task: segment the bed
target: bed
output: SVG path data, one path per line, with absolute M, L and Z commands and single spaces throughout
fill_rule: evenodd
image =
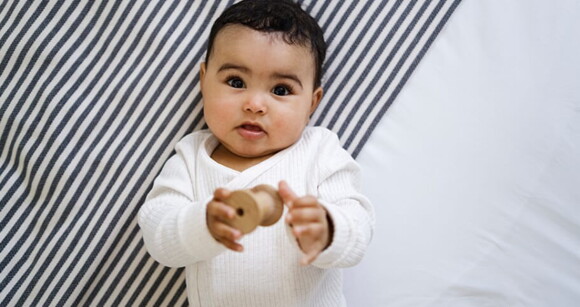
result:
M 364 189 L 376 207 L 376 230 L 368 252 L 361 265 L 345 270 L 345 292 L 350 306 L 572 306 L 580 300 L 580 62 L 577 55 L 580 50 L 580 4 L 576 1 L 466 1 L 454 0 L 412 1 L 299 1 L 320 22 L 330 47 L 324 70 L 325 96 L 311 123 L 337 131 L 344 147 L 362 164 Z M 198 72 L 211 22 L 231 1 L 169 1 L 161 2 L 93 1 L 88 2 L 0 1 L 0 306 L 33 305 L 75 306 L 82 305 L 187 305 L 182 270 L 162 267 L 146 254 L 135 216 L 157 173 L 173 152 L 173 146 L 184 134 L 205 127 L 201 113 Z

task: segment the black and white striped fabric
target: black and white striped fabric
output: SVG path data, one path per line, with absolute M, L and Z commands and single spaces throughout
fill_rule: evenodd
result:
M 198 76 L 211 23 L 232 1 L 4 1 L 0 6 L 0 306 L 35 305 L 73 306 L 86 305 L 122 306 L 135 305 L 187 305 L 183 270 L 163 267 L 151 259 L 145 251 L 135 216 L 156 175 L 172 153 L 174 144 L 185 134 L 203 127 Z M 313 124 L 328 127 L 338 133 L 345 146 L 355 157 L 461 0 L 306 1 L 300 2 L 322 25 L 329 47 L 324 80 L 325 96 L 312 120 Z

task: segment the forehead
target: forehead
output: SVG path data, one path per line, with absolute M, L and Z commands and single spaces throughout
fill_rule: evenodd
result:
M 241 25 L 228 25 L 218 32 L 215 38 L 210 56 L 208 57 L 209 62 L 216 61 L 242 61 L 250 63 L 259 64 L 273 68 L 283 68 L 308 72 L 314 74 L 314 56 L 310 47 L 298 44 L 290 44 L 285 41 L 279 32 L 270 33 L 257 31 Z

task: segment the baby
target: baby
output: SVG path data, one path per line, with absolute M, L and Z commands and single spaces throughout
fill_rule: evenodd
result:
M 299 5 L 288 1 L 246 0 L 229 7 L 215 22 L 211 30 L 206 58 L 200 69 L 200 81 L 204 110 L 204 117 L 209 129 L 195 132 L 184 137 L 176 146 L 176 154 L 167 161 L 139 213 L 139 223 L 143 232 L 145 244 L 152 257 L 166 266 L 185 267 L 189 303 L 194 306 L 346 306 L 342 288 L 342 276 L 339 268 L 354 265 L 360 261 L 370 240 L 374 222 L 374 215 L 371 203 L 360 193 L 359 166 L 341 146 L 336 135 L 322 127 L 307 127 L 310 117 L 322 98 L 321 71 L 326 49 L 322 31 L 314 19 L 302 10 Z M 286 206 L 283 219 L 269 227 L 260 227 L 246 235 L 232 225 L 236 211 L 225 203 L 233 190 L 250 188 L 262 184 L 277 186 L 279 195 Z

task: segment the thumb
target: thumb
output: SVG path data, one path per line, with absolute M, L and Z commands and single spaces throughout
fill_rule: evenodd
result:
M 291 206 L 291 204 L 297 197 L 293 190 L 290 188 L 286 181 L 285 182 L 284 180 L 279 182 L 279 194 L 284 204 Z

